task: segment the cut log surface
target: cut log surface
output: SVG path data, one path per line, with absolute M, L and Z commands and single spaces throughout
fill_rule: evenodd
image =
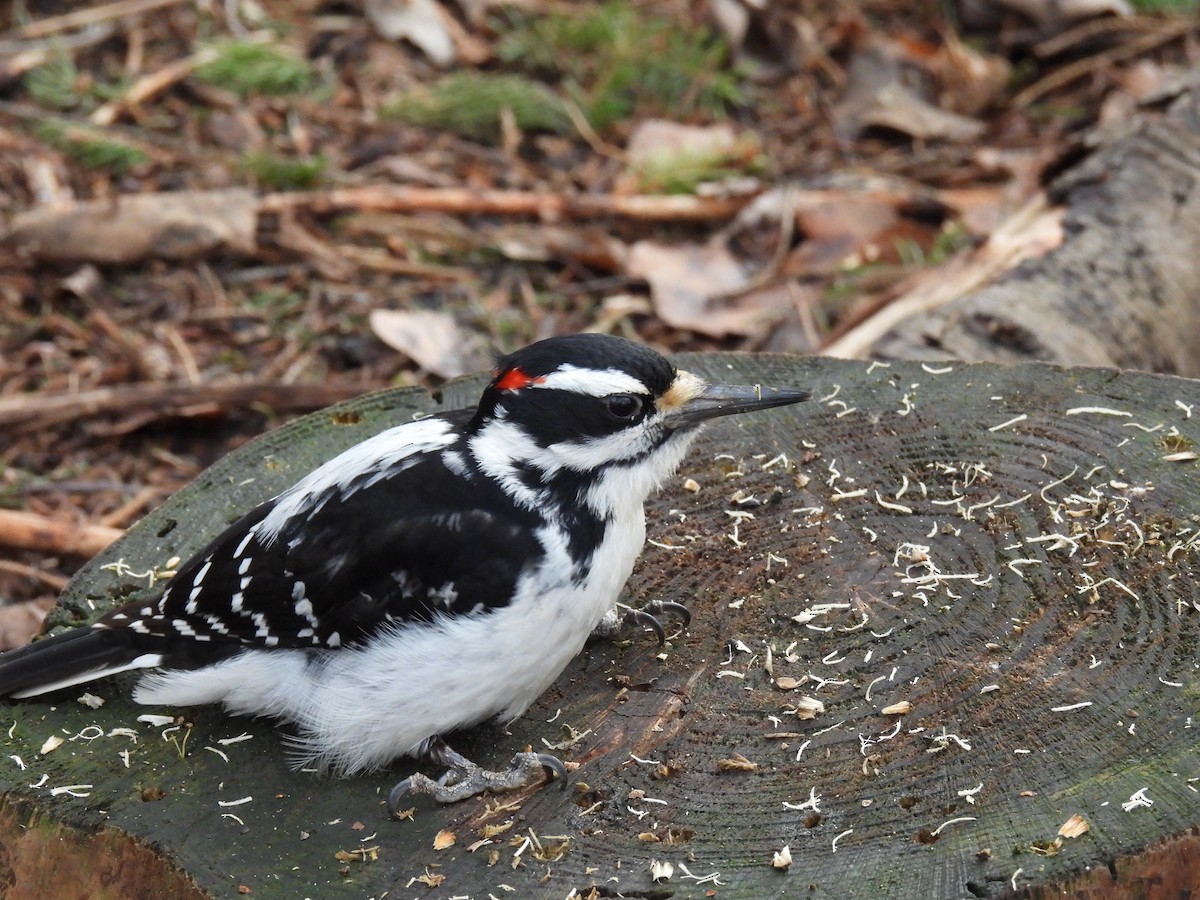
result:
M 411 820 L 387 820 L 385 791 L 415 766 L 403 759 L 381 775 L 340 780 L 288 769 L 281 728 L 208 709 L 151 709 L 131 704 L 126 680 L 90 686 L 106 703 L 97 710 L 75 701 L 82 690 L 5 709 L 12 726 L 0 729 L 0 882 L 7 897 L 43 897 L 47 877 L 24 859 L 67 855 L 88 896 L 345 897 L 686 897 L 1050 897 L 1175 896 L 1196 885 L 1200 820 L 1200 460 L 1200 382 L 1164 376 L 1043 366 L 949 365 L 710 355 L 678 360 L 707 377 L 813 389 L 810 404 L 715 423 L 648 510 L 648 545 L 630 583 L 630 602 L 680 600 L 693 610 L 692 626 L 661 650 L 651 639 L 592 644 L 509 732 L 483 727 L 455 737 L 457 750 L 495 768 L 528 744 L 577 765 L 571 784 L 442 806 L 414 796 Z M 85 622 L 115 601 L 153 595 L 142 574 L 196 550 L 223 524 L 343 447 L 435 404 L 422 393 L 394 390 L 304 418 L 240 449 L 148 517 L 79 574 L 51 619 L 55 626 Z M 445 389 L 446 406 L 472 403 L 480 382 L 466 379 Z M 181 717 L 164 725 L 137 720 L 148 712 Z M 786 845 L 791 866 L 771 864 Z M 1082 834 L 1059 837 L 1068 821 Z

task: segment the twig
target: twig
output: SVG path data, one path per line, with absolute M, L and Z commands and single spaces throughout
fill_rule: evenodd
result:
M 1105 35 L 1135 32 L 1142 33 L 1159 31 L 1164 25 L 1164 20 L 1147 16 L 1140 16 L 1125 18 L 1115 17 L 1090 19 L 1078 25 L 1037 44 L 1033 47 L 1033 53 L 1036 57 L 1044 59 L 1061 54 L 1086 41 L 1091 41 Z
M 1100 68 L 1147 52 L 1184 35 L 1196 27 L 1190 20 L 1165 24 L 1160 31 L 1150 33 L 1130 42 L 1057 69 L 1020 92 L 1012 101 L 1014 107 L 1020 109 L 1029 106 L 1049 93 L 1086 76 Z
M 0 398 L 0 426 L 13 432 L 25 431 L 83 418 L 117 414 L 148 414 L 155 419 L 172 416 L 195 415 L 199 410 L 208 413 L 227 408 L 263 404 L 277 410 L 291 411 L 321 408 L 361 393 L 361 389 L 350 385 L 263 383 L 190 384 L 169 382 L 165 383 L 139 383 L 64 393 L 43 392 Z
M 445 266 L 402 259 L 382 250 L 351 245 L 342 245 L 335 248 L 339 256 L 363 268 L 433 280 L 464 282 L 478 280 L 479 273 L 464 267 Z
M 74 34 L 43 40 L 27 40 L 15 41 L 0 39 L 0 77 L 6 80 L 15 80 L 28 71 L 44 64 L 57 53 L 90 47 L 105 41 L 117 30 L 112 23 L 101 23 Z
M 585 195 L 449 188 L 421 188 L 393 185 L 369 185 L 323 191 L 268 194 L 261 198 L 259 213 L 279 213 L 302 206 L 318 213 L 328 213 L 347 209 L 389 212 L 440 212 L 452 214 L 484 214 L 537 216 L 545 220 L 598 218 L 615 216 L 642 221 L 710 221 L 730 218 L 753 199 L 752 195 L 730 198 L 710 198 L 680 195 Z
M 183 0 L 117 0 L 117 2 L 82 9 L 36 21 L 16 29 L 4 36 L 7 39 L 14 39 L 42 37 L 101 22 L 147 12 L 169 6 L 182 4 Z
M 88 119 L 93 125 L 102 126 L 112 125 L 125 109 L 137 106 L 169 88 L 191 75 L 194 70 L 216 58 L 216 50 L 212 48 L 203 48 L 198 52 L 181 60 L 175 61 L 140 79 L 132 85 L 123 97 L 107 102 L 95 110 Z
M 57 593 L 62 591 L 69 582 L 69 578 L 37 567 L 10 560 L 0 560 L 0 572 L 6 574 L 38 581 Z M 37 611 L 31 612 L 40 621 L 51 604 L 45 604 L 41 601 L 30 601 L 23 604 L 12 604 L 4 609 L 11 609 L 18 606 L 36 606 Z
M 0 510 L 0 545 L 57 553 L 64 553 L 88 557 L 94 556 L 123 534 L 123 530 L 97 525 L 71 523 L 23 511 Z
M 564 107 L 576 130 L 596 153 L 618 161 L 625 164 L 628 159 L 626 153 L 620 148 L 606 142 L 595 131 L 578 105 L 572 101 L 564 100 Z

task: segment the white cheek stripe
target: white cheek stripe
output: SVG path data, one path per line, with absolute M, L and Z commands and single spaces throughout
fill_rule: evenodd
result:
M 601 370 L 577 367 L 569 364 L 563 364 L 554 372 L 533 381 L 530 387 L 559 389 L 596 397 L 603 397 L 617 393 L 648 394 L 647 387 L 642 382 L 621 370 L 609 368 Z

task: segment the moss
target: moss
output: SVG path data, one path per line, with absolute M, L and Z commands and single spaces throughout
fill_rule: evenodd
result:
M 47 144 L 67 154 L 89 169 L 104 169 L 121 175 L 130 169 L 147 161 L 148 157 L 141 149 L 105 136 L 101 137 L 99 132 L 88 129 L 47 122 L 37 128 L 37 136 Z
M 195 77 L 204 82 L 233 92 L 243 97 L 254 95 L 286 95 L 299 93 L 310 89 L 315 81 L 315 73 L 310 64 L 273 45 L 248 43 L 231 42 L 218 45 L 216 58 L 196 69 Z
M 682 119 L 700 115 L 719 116 L 743 101 L 738 74 L 730 67 L 728 46 L 707 28 L 688 28 L 667 17 L 648 14 L 626 2 L 611 2 L 596 6 L 589 5 L 536 18 L 517 19 L 497 45 L 497 56 L 528 71 L 549 74 L 564 82 L 573 101 L 581 107 L 593 127 L 603 130 L 637 112 L 645 114 L 668 113 Z
M 259 185 L 279 190 L 292 189 L 307 189 L 316 186 L 321 181 L 327 166 L 326 160 L 320 156 L 309 158 L 291 158 L 278 156 L 270 153 L 256 153 L 246 155 L 240 160 L 239 167 L 242 171 L 252 176 Z
M 460 72 L 446 77 L 427 88 L 407 93 L 395 99 L 384 110 L 384 115 L 418 126 L 446 128 L 467 137 L 480 140 L 497 140 L 501 131 L 501 115 L 506 108 L 513 116 L 517 126 L 523 130 L 565 133 L 571 129 L 571 121 L 562 102 L 545 86 L 519 75 L 495 75 L 472 72 Z

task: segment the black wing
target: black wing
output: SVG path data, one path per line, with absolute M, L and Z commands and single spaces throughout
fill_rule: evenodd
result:
M 507 605 L 522 571 L 539 560 L 543 550 L 535 535 L 536 515 L 516 508 L 494 482 L 469 470 L 450 472 L 436 452 L 391 475 L 372 478 L 368 487 L 354 488 L 353 482 L 311 498 L 281 522 L 270 518 L 279 500 L 265 504 L 238 521 L 181 568 L 157 603 L 125 606 L 100 621 L 108 627 L 226 645 L 231 642 L 267 647 L 334 647 L 358 641 L 388 623 L 432 619 L 436 614 L 459 615 Z

